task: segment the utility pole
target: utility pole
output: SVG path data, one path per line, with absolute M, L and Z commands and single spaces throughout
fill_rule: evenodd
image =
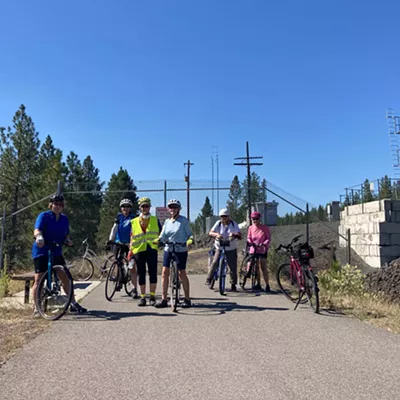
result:
M 234 159 L 237 160 L 246 160 L 246 162 L 234 163 L 234 165 L 245 166 L 247 167 L 247 177 L 248 205 L 248 216 L 250 224 L 251 224 L 251 218 L 250 220 L 251 210 L 251 175 L 250 166 L 264 165 L 262 164 L 264 163 L 259 163 L 255 162 L 251 163 L 250 160 L 253 159 L 261 159 L 264 157 L 260 156 L 250 157 L 249 152 L 249 145 L 247 140 L 246 145 L 246 157 L 238 157 Z
M 187 166 L 187 175 L 185 175 L 185 180 L 187 183 L 187 218 L 190 222 L 190 167 L 195 164 L 190 162 L 190 160 L 189 159 L 187 163 L 184 163 L 184 166 Z

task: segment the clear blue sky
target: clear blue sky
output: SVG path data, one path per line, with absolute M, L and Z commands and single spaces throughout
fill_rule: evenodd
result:
M 139 1 L 70 0 L 66 2 L 21 0 L 0 2 L 0 125 L 8 125 L 20 104 L 25 104 L 42 139 L 49 133 L 66 155 L 72 149 L 82 158 L 90 154 L 105 181 L 121 166 L 127 168 L 135 180 L 183 179 L 185 160 L 193 161 L 192 179 L 211 179 L 211 146 L 218 146 L 220 179 L 229 180 L 237 173 L 242 180 L 246 169 L 233 166 L 233 157 L 245 156 L 245 141 L 249 141 L 252 155 L 263 156 L 264 165 L 254 169 L 258 174 L 289 192 L 318 204 L 337 199 L 344 187 L 392 173 L 391 159 L 385 114 L 387 106 L 400 112 L 399 79 L 400 54 L 398 50 L 400 1 L 286 1 L 274 2 L 265 0 Z

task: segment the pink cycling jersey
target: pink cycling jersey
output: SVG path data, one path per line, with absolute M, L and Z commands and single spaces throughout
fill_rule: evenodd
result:
M 258 225 L 260 226 L 251 225 L 248 229 L 247 240 L 249 243 L 253 243 L 257 245 L 263 245 L 256 248 L 256 254 L 263 254 L 267 253 L 270 243 L 271 236 L 270 231 L 267 225 Z M 250 247 L 250 253 L 253 254 L 255 250 L 254 247 Z

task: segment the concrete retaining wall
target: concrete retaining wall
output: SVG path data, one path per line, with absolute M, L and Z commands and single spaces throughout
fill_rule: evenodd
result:
M 351 246 L 356 253 L 367 263 L 373 267 L 379 268 L 386 263 L 400 257 L 400 200 L 380 200 L 346 207 L 341 213 L 340 218 L 339 233 L 347 238 L 347 229 L 350 229 L 351 235 Z M 347 246 L 347 241 L 340 236 L 340 246 L 343 247 Z

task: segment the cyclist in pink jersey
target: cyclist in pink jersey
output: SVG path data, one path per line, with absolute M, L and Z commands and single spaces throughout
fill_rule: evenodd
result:
M 250 246 L 249 254 L 260 254 L 261 256 L 259 259 L 261 268 L 266 285 L 265 292 L 270 292 L 269 278 L 268 274 L 267 265 L 267 257 L 271 239 L 271 234 L 269 229 L 267 225 L 262 224 L 260 220 L 261 216 L 260 212 L 252 212 L 251 215 L 252 225 L 248 228 L 247 239 L 247 243 L 256 245 L 256 247 Z M 260 284 L 261 280 L 260 278 L 257 286 L 256 284 L 256 289 L 260 290 L 261 286 Z

